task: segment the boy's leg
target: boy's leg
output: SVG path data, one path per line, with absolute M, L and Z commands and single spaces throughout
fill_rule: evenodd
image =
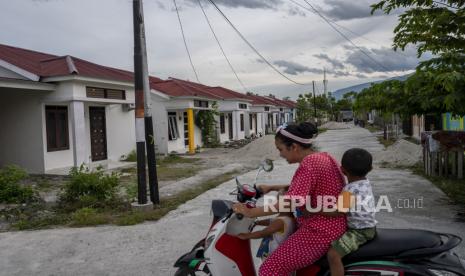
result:
M 342 262 L 342 258 L 338 251 L 332 247 L 328 250 L 327 257 L 329 264 L 330 268 L 331 276 L 344 276 L 344 267 Z

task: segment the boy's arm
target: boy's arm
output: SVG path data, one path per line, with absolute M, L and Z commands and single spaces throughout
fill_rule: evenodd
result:
M 354 198 L 352 193 L 348 191 L 344 191 L 339 195 L 337 205 L 337 210 L 328 212 L 322 211 L 317 214 L 319 214 L 324 216 L 333 217 L 342 216 L 347 214 L 350 208 L 354 206 L 355 203 Z
M 284 229 L 284 222 L 280 219 L 276 219 L 269 224 L 269 226 L 262 230 L 254 232 L 248 233 L 242 233 L 238 235 L 239 238 L 244 239 L 257 239 L 266 237 L 271 235 L 276 232 L 281 231 Z
M 354 206 L 355 202 L 355 198 L 354 198 L 352 193 L 348 191 L 344 191 L 339 195 L 337 205 L 337 210 L 333 211 L 325 211 L 323 210 L 319 212 L 313 213 L 311 213 L 306 210 L 303 211 L 303 212 L 305 216 L 309 216 L 313 214 L 324 215 L 322 216 L 333 217 L 342 216 L 347 214 L 350 208 Z M 342 202 L 339 201 L 342 200 Z
M 270 224 L 270 219 L 266 219 L 257 221 L 256 222 L 255 224 L 261 226 L 269 226 Z

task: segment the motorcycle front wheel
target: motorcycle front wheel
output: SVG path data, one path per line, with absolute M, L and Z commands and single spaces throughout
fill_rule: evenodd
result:
M 187 267 L 180 267 L 176 272 L 174 275 L 175 276 L 196 276 L 195 271 L 190 268 L 186 266 Z
M 207 273 L 209 274 L 199 271 L 195 271 L 192 269 L 186 266 L 179 268 L 174 275 L 175 276 L 211 276 L 211 273 Z

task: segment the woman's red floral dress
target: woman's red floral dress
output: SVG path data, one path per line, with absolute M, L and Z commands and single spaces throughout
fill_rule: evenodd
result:
M 298 229 L 267 258 L 260 268 L 259 275 L 264 276 L 275 276 L 288 275 L 292 272 L 305 267 L 315 262 L 324 256 L 330 248 L 332 241 L 338 239 L 346 230 L 346 220 L 345 216 L 331 217 L 315 214 L 297 217 L 297 223 Z M 328 195 L 337 198 L 341 191 L 345 182 L 338 162 L 327 153 L 315 153 L 305 157 L 296 171 L 286 195 L 304 197 L 308 195 L 314 209 L 317 205 L 317 197 Z

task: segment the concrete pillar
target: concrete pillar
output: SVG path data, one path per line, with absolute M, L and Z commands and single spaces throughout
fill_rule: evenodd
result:
M 70 105 L 70 112 L 72 123 L 73 144 L 74 160 L 74 166 L 79 166 L 83 163 L 88 163 L 89 161 L 88 156 L 88 152 L 86 147 L 88 139 L 85 129 L 86 124 L 85 119 L 84 103 L 80 101 L 73 101 Z
M 188 144 L 189 153 L 194 155 L 195 151 L 194 130 L 194 117 L 193 110 L 194 109 L 190 108 L 188 109 L 187 110 L 188 128 L 189 146 Z
M 238 111 L 234 111 L 232 112 L 233 120 L 233 130 L 234 130 L 233 134 L 233 138 L 234 140 L 238 140 L 239 139 L 240 125 L 240 116 Z

